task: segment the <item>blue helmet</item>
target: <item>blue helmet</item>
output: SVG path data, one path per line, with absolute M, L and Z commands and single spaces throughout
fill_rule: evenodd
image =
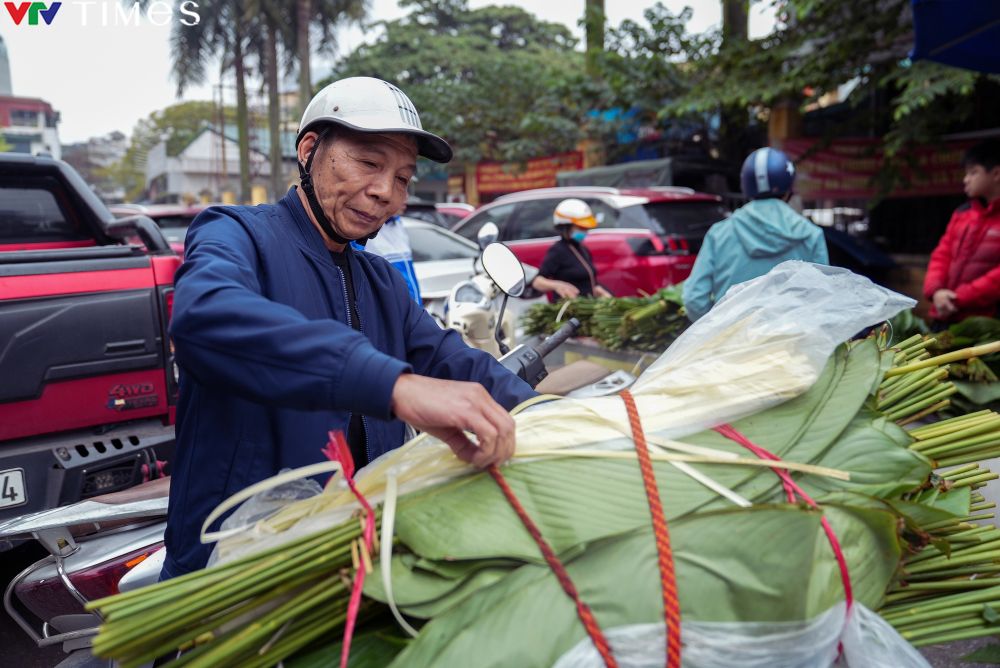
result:
M 741 169 L 741 183 L 743 194 L 750 199 L 761 199 L 771 197 L 781 197 L 791 191 L 795 176 L 795 167 L 786 154 L 779 150 L 770 148 L 762 148 L 754 151 L 746 158 Z

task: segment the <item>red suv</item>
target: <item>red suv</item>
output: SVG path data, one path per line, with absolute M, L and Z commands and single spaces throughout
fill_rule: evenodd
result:
M 474 241 L 479 228 L 487 222 L 493 222 L 500 228 L 500 240 L 506 243 L 523 263 L 540 266 L 547 250 L 557 239 L 554 231 L 552 215 L 559 202 L 570 197 L 582 199 L 590 205 L 599 223 L 597 228 L 587 235 L 585 244 L 592 254 L 601 282 L 617 296 L 650 294 L 663 287 L 681 282 L 689 275 L 697 252 L 706 233 L 711 226 L 729 215 L 720 197 L 678 187 L 652 187 L 629 189 L 575 186 L 530 190 L 506 195 L 481 208 L 452 228 L 455 233 Z

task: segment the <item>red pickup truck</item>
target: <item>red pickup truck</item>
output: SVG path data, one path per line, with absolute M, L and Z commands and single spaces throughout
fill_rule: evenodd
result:
M 142 215 L 116 220 L 77 173 L 65 163 L 53 159 L 0 153 L 0 520 L 118 490 L 163 475 L 173 449 L 177 378 L 167 328 L 171 310 L 174 272 L 181 262 L 155 223 Z

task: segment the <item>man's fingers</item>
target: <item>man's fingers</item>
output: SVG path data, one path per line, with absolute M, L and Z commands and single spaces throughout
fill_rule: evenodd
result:
M 514 452 L 514 421 L 504 408 L 493 399 L 483 386 L 475 383 L 446 381 L 410 375 L 398 379 L 393 392 L 393 409 L 400 418 L 444 441 L 460 459 L 479 467 L 505 462 Z M 475 444 L 466 436 L 465 431 L 475 434 Z
M 478 449 L 476 445 L 465 435 L 461 429 L 452 428 L 450 429 L 431 429 L 427 432 L 440 439 L 447 444 L 458 457 L 464 461 L 471 461 L 473 455 Z
M 510 458 L 514 454 L 515 440 L 515 423 L 511 415 L 499 405 L 494 402 L 490 402 L 487 415 L 496 433 L 491 463 L 499 464 Z

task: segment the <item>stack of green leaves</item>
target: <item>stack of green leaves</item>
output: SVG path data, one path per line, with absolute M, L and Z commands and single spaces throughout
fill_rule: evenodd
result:
M 905 338 L 913 334 L 924 335 L 927 340 L 926 349 L 936 355 L 983 345 L 1000 339 L 1000 319 L 979 316 L 971 317 L 950 325 L 943 331 L 930 335 L 928 325 L 908 311 L 904 311 L 893 318 L 892 323 L 897 339 Z M 973 357 L 952 365 L 950 371 L 957 396 L 952 396 L 949 413 L 960 414 L 977 410 L 981 407 L 995 408 L 1000 399 L 1000 353 L 988 353 L 980 357 Z
M 727 462 L 689 465 L 753 506 L 742 508 L 654 452 L 654 465 L 674 548 L 682 618 L 689 621 L 780 622 L 809 620 L 845 598 L 840 573 L 820 522 L 829 519 L 844 551 L 856 600 L 875 610 L 917 642 L 996 632 L 987 625 L 1000 606 L 1000 585 L 981 587 L 975 579 L 998 569 L 993 565 L 1000 537 L 978 524 L 987 506 L 977 490 L 994 475 L 973 463 L 934 473 L 934 455 L 956 452 L 985 459 L 1000 454 L 1000 443 L 970 442 L 989 434 L 1000 417 L 990 414 L 923 427 L 910 434 L 897 423 L 926 410 L 927 396 L 936 399 L 945 380 L 937 375 L 927 382 L 921 372 L 940 364 L 907 346 L 885 351 L 871 338 L 840 347 L 808 393 L 733 423 L 733 427 L 783 460 L 848 472 L 850 478 L 793 473 L 799 485 L 824 507 L 821 511 L 785 502 L 779 478 L 768 468 Z M 565 597 L 529 535 L 492 480 L 480 472 L 400 496 L 390 574 L 394 603 L 421 629 L 414 640 L 402 640 L 389 621 L 379 566 L 365 583 L 366 605 L 353 666 L 550 666 L 585 636 L 571 601 Z M 312 538 L 92 605 L 108 619 L 95 643 L 95 652 L 133 666 L 172 649 L 190 648 L 175 665 L 269 665 L 300 650 L 302 665 L 333 659 L 340 646 L 309 647 L 314 640 L 338 641 L 346 608 L 349 555 L 359 530 L 356 518 Z M 573 455 L 517 460 L 503 470 L 508 481 L 561 559 L 602 627 L 663 622 L 656 554 L 642 481 L 627 439 L 606 443 L 607 459 Z M 744 449 L 710 429 L 684 438 L 686 444 L 746 457 Z
M 582 323 L 578 336 L 591 336 L 609 350 L 663 351 L 688 326 L 684 310 L 680 287 L 675 286 L 662 289 L 649 297 L 593 298 L 580 298 L 549 304 L 536 304 L 521 318 L 527 334 L 551 334 L 564 322 L 574 316 Z

